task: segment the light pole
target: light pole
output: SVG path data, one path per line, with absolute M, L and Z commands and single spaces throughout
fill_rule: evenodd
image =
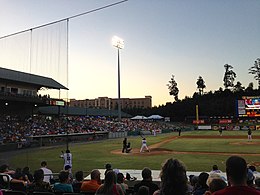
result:
M 124 48 L 124 40 L 116 36 L 115 35 L 112 39 L 112 45 L 117 48 L 118 58 L 118 120 L 121 121 L 121 107 L 120 92 L 120 57 L 119 53 L 120 54 L 119 50 Z

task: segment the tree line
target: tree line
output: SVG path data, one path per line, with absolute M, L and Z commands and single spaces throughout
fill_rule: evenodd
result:
M 236 74 L 233 70 L 233 66 L 229 64 L 224 65 L 225 73 L 224 71 L 223 84 L 224 88 L 220 87 L 218 90 L 214 91 L 204 92 L 206 86 L 205 82 L 201 76 L 199 76 L 196 82 L 198 92 L 195 92 L 192 97 L 186 97 L 181 100 L 178 97 L 179 91 L 177 83 L 175 80 L 175 76 L 173 74 L 167 85 L 169 90 L 169 94 L 174 97 L 174 102 L 167 103 L 164 105 L 147 109 L 134 108 L 125 110 L 124 111 L 132 115 L 143 115 L 148 116 L 152 114 L 159 114 L 166 117 L 170 117 L 172 121 L 183 121 L 188 119 L 186 118 L 195 118 L 196 109 L 196 105 L 200 106 L 199 107 L 199 115 L 207 117 L 237 117 L 236 104 L 236 100 L 240 99 L 244 96 L 260 96 L 260 58 L 257 58 L 253 66 L 248 69 L 248 73 L 254 75 L 254 79 L 258 81 L 258 89 L 254 89 L 253 82 L 249 83 L 247 87 L 243 87 L 240 81 L 235 82 Z

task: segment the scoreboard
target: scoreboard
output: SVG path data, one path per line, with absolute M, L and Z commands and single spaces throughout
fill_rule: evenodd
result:
M 241 100 L 237 100 L 237 111 L 238 117 L 260 117 L 260 96 L 250 97 L 243 96 Z
M 50 100 L 50 105 L 59 106 L 65 106 L 65 101 L 61 100 L 57 100 L 54 99 Z

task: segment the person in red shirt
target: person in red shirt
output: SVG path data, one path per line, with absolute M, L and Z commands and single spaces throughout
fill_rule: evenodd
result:
M 95 169 L 91 171 L 91 180 L 87 181 L 84 181 L 81 186 L 80 190 L 84 192 L 96 192 L 99 187 L 100 187 L 101 183 L 100 174 L 101 174 L 99 170 L 97 169 Z
M 242 157 L 236 156 L 232 156 L 227 159 L 226 164 L 226 170 L 227 178 L 229 186 L 221 190 L 214 192 L 213 195 L 233 195 L 231 194 L 238 195 L 260 195 L 260 191 L 259 191 L 254 188 L 247 185 L 247 165 L 246 161 Z

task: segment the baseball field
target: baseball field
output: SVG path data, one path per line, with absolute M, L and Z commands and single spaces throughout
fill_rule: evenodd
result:
M 69 148 L 73 156 L 73 172 L 81 170 L 88 174 L 93 168 L 103 169 L 106 163 L 111 163 L 113 168 L 122 169 L 143 169 L 143 167 L 149 167 L 154 170 L 160 170 L 162 163 L 169 158 L 176 158 L 180 160 L 185 164 L 188 171 L 210 171 L 213 164 L 217 164 L 221 170 L 225 171 L 225 160 L 232 155 L 239 155 L 245 158 L 248 163 L 256 166 L 257 170 L 260 171 L 260 131 L 253 131 L 253 141 L 248 141 L 247 136 L 247 131 L 224 131 L 221 137 L 218 131 L 192 131 L 182 132 L 180 137 L 176 131 L 171 133 L 146 136 L 147 142 L 150 152 L 139 153 L 142 137 L 138 136 L 128 137 L 128 141 L 131 143 L 132 149 L 131 153 L 121 153 L 123 138 L 111 139 L 96 142 L 76 143 L 70 143 Z M 52 147 L 45 147 L 29 149 L 24 149 L 17 151 L 4 153 L 0 154 L 2 159 L 8 163 L 13 170 L 18 167 L 22 168 L 28 165 L 32 171 L 39 169 L 41 161 L 46 160 L 49 168 L 58 173 L 63 167 L 63 160 L 59 157 L 62 150 L 66 151 L 66 144 L 58 146 Z

